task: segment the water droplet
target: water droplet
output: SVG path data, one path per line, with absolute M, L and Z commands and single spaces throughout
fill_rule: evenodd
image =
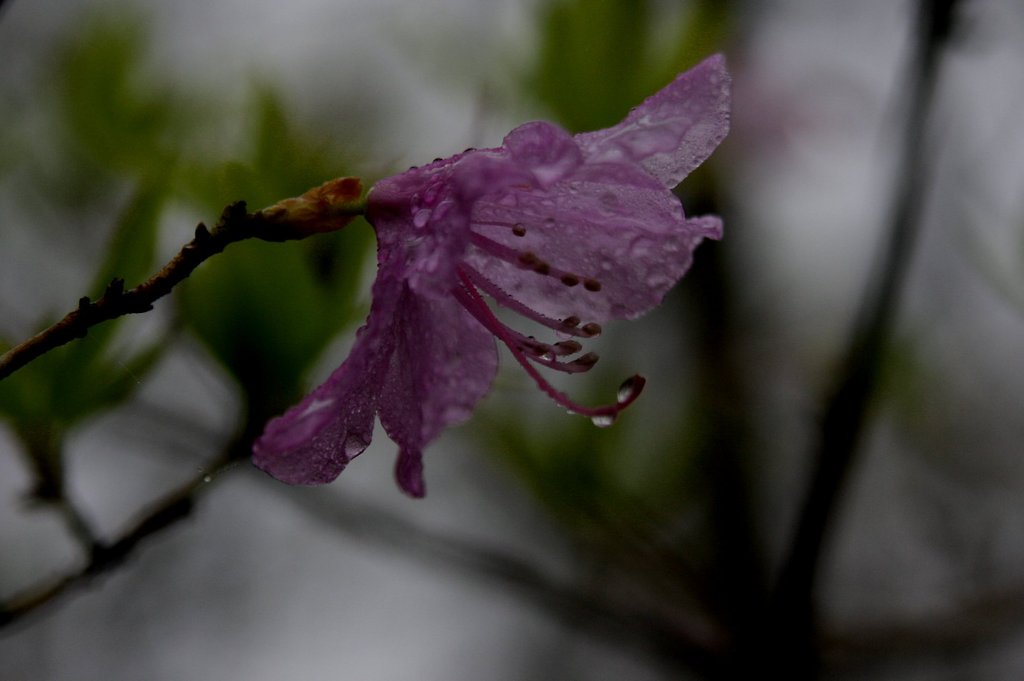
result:
M 212 476 L 208 474 L 207 474 L 203 476 L 202 481 L 205 483 L 210 483 L 212 480 Z
M 422 228 L 426 225 L 430 218 L 432 213 L 431 209 L 422 209 L 415 212 L 413 219 L 413 223 L 416 228 Z
M 614 424 L 615 420 L 615 415 L 596 415 L 591 417 L 591 420 L 594 426 L 601 428 L 607 428 Z
M 636 389 L 636 383 L 635 379 L 631 377 L 623 382 L 618 389 L 616 398 L 618 403 L 622 404 L 629 401 L 634 397 L 634 393 Z
M 674 279 L 664 273 L 658 272 L 653 272 L 648 274 L 645 279 L 645 283 L 648 288 L 654 289 L 658 289 L 670 287 L 674 283 Z
M 368 440 L 356 434 L 350 434 L 344 439 L 343 448 L 346 458 L 350 460 L 364 451 L 369 444 Z
M 638 374 L 625 379 L 619 387 L 617 393 L 617 402 L 623 408 L 637 399 L 642 392 L 646 383 L 646 379 L 642 376 Z

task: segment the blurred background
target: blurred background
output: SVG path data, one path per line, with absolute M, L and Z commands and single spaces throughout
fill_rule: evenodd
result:
M 725 218 L 725 239 L 699 247 L 694 268 L 659 308 L 637 322 L 610 324 L 597 345 L 602 364 L 564 387 L 582 402 L 605 401 L 623 376 L 645 374 L 649 388 L 612 429 L 598 429 L 552 405 L 507 358 L 493 389 L 470 422 L 448 432 L 426 452 L 427 499 L 406 499 L 391 480 L 395 446 L 383 435 L 328 488 L 288 488 L 236 458 L 268 416 L 279 413 L 340 363 L 366 313 L 373 270 L 373 232 L 360 220 L 339 233 L 283 244 L 241 243 L 209 262 L 152 312 L 106 325 L 0 383 L 0 674 L 7 679 L 631 679 L 741 678 L 756 668 L 843 679 L 1019 679 L 1024 673 L 1024 139 L 1024 8 L 1015 0 L 961 0 L 948 35 L 928 36 L 916 2 L 587 0 L 98 1 L 6 0 L 0 14 L 0 347 L 21 341 L 121 275 L 132 286 L 154 271 L 232 200 L 260 208 L 343 174 L 371 181 L 462 149 L 495 145 L 517 123 L 544 117 L 577 132 L 610 125 L 673 77 L 715 51 L 725 52 L 734 76 L 734 128 L 719 151 L 677 190 L 689 213 L 717 212 Z M 830 403 L 864 294 L 876 278 L 908 171 L 918 178 L 914 240 L 893 327 L 873 360 L 878 377 L 815 564 L 810 614 L 779 594 Z M 124 561 L 102 559 L 101 548 L 132 532 L 171 496 L 196 505 L 152 530 Z M 915 119 L 915 53 L 927 43 L 938 55 L 925 115 Z M 923 132 L 922 164 L 905 165 L 907 129 Z M 103 563 L 102 573 L 59 582 Z

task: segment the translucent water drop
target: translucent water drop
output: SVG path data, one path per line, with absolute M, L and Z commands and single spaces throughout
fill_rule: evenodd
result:
M 354 458 L 368 447 L 369 443 L 367 440 L 360 436 L 355 434 L 349 434 L 345 439 L 343 443 L 343 450 L 346 457 L 348 459 Z
M 207 474 L 203 476 L 202 481 L 205 483 L 210 483 L 212 480 L 212 476 L 208 474 Z
M 596 415 L 591 417 L 591 421 L 596 427 L 603 428 L 607 428 L 614 424 L 615 420 L 615 416 L 611 415 Z
M 621 404 L 631 400 L 633 398 L 636 387 L 635 380 L 631 378 L 625 380 L 618 389 L 616 398 L 618 403 Z
M 431 209 L 422 209 L 415 212 L 413 219 L 413 223 L 416 228 L 422 228 L 426 225 L 430 218 L 432 213 Z
M 606 214 L 614 212 L 612 209 L 616 208 L 619 204 L 619 201 L 613 192 L 604 192 L 601 196 L 599 201 L 602 208 Z

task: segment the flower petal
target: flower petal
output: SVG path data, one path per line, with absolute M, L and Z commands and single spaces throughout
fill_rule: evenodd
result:
M 512 189 L 503 196 L 479 201 L 473 215 L 473 229 L 513 252 L 532 254 L 542 263 L 531 271 L 510 257 L 500 258 L 480 248 L 471 248 L 465 256 L 469 265 L 513 298 L 544 315 L 556 318 L 575 316 L 587 321 L 636 317 L 658 304 L 690 265 L 693 249 L 711 232 L 685 220 L 679 200 L 650 175 L 631 163 L 587 163 L 546 191 Z
M 508 153 L 515 166 L 529 170 L 542 189 L 546 189 L 571 173 L 583 162 L 583 155 L 579 146 L 567 132 L 553 124 L 541 121 L 536 121 L 518 126 L 506 136 L 502 146 Z
M 362 452 L 370 444 L 379 400 L 394 349 L 394 321 L 399 289 L 397 283 L 378 279 L 374 286 L 374 301 L 366 325 L 359 331 L 351 354 L 326 381 L 283 415 L 268 422 L 263 433 L 253 445 L 253 463 L 277 479 L 290 484 L 318 485 L 332 482 L 353 458 Z
M 585 133 L 575 136 L 589 161 L 613 161 L 630 160 L 639 164 L 666 187 L 672 188 L 704 161 L 725 137 L 729 129 L 730 103 L 730 80 L 723 56 L 719 54 L 708 58 L 692 69 L 680 75 L 671 83 L 637 107 L 618 125 L 603 130 Z
M 477 402 L 486 394 L 497 370 L 497 354 L 494 338 L 451 297 L 439 299 L 420 297 L 408 289 L 397 307 L 393 335 L 395 348 L 382 390 L 379 411 L 380 420 L 387 433 L 400 447 L 395 476 L 402 489 L 412 497 L 423 497 L 425 490 L 422 475 L 422 451 L 444 428 L 461 422 L 468 418 Z
M 473 205 L 481 196 L 501 191 L 511 184 L 530 185 L 534 180 L 531 175 L 494 150 L 474 150 L 384 179 L 375 185 L 369 195 L 367 218 L 376 231 L 380 251 L 382 276 L 401 278 L 418 294 L 435 298 L 446 297 L 457 280 L 455 269 L 462 260 L 469 240 L 469 219 Z

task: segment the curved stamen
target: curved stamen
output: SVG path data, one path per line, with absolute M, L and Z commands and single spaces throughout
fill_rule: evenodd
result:
M 459 267 L 460 272 L 464 274 L 470 279 L 477 289 L 481 290 L 491 297 L 500 305 L 524 317 L 563 334 L 583 338 L 589 338 L 599 335 L 603 329 L 597 323 L 589 322 L 581 326 L 579 317 L 572 316 L 560 321 L 544 315 L 521 303 L 475 269 L 463 263 Z
M 603 288 L 598 280 L 554 267 L 534 252 L 528 250 L 524 251 L 509 247 L 472 230 L 470 234 L 471 243 L 492 256 L 521 268 L 533 271 L 544 276 L 550 276 L 558 280 L 564 285 L 571 288 L 583 283 L 586 291 L 597 292 Z
M 538 340 L 532 336 L 527 336 L 507 326 L 499 320 L 509 337 L 524 354 L 526 358 L 536 363 L 554 370 L 572 374 L 589 371 L 597 362 L 599 358 L 597 354 L 589 352 L 569 361 L 559 361 L 558 357 L 564 357 L 578 353 L 582 350 L 582 346 L 579 342 L 572 340 L 562 341 L 550 344 Z
M 496 318 L 474 286 L 467 273 L 460 267 L 459 276 L 462 285 L 451 289 L 455 299 L 487 329 L 507 346 L 515 358 L 542 390 L 557 403 L 572 412 L 590 417 L 596 425 L 610 425 L 616 416 L 639 396 L 644 384 L 644 378 L 635 376 L 625 382 L 620 388 L 615 404 L 596 407 L 586 407 L 575 402 L 565 394 L 554 388 L 537 370 L 523 353 L 518 344 L 513 332 Z

